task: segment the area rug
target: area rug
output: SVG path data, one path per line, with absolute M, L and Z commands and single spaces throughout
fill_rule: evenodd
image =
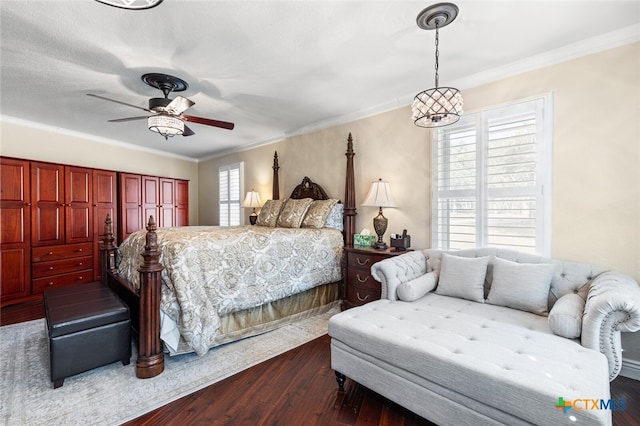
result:
M 270 332 L 212 349 L 204 356 L 189 354 L 165 358 L 165 371 L 157 377 L 142 380 L 135 377 L 135 355 L 130 366 L 115 363 L 65 379 L 63 387 L 54 390 L 50 381 L 48 366 L 48 352 L 44 329 L 45 321 L 40 320 L 0 327 L 0 422 L 5 425 L 113 425 L 125 422 L 177 399 L 326 334 L 328 319 L 339 311 L 335 307 L 329 312 L 305 319 Z

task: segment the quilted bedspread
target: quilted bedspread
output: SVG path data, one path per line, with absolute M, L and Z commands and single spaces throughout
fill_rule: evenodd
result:
M 255 226 L 224 227 L 204 226 L 157 228 L 158 244 L 161 254 L 159 261 L 163 264 L 161 310 L 176 323 L 184 340 L 199 355 L 206 353 L 218 332 L 221 315 L 257 306 L 307 290 L 316 286 L 341 280 L 340 266 L 343 247 L 343 237 L 341 232 L 335 229 L 287 228 L 275 228 Z M 129 236 L 119 247 L 119 273 L 138 288 L 139 284 L 138 268 L 142 261 L 146 230 L 141 230 Z

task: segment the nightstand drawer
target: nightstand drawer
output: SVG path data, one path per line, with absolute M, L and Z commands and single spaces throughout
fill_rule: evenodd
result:
M 347 300 L 349 300 L 351 304 L 356 305 L 360 305 L 376 300 L 380 299 L 381 295 L 381 291 L 379 285 L 377 289 L 373 289 L 368 287 L 364 287 L 356 285 L 349 285 L 347 291 Z
M 373 264 L 385 259 L 390 256 L 387 254 L 378 254 L 374 252 L 364 254 L 358 253 L 349 253 L 348 258 L 348 265 L 351 267 L 360 268 L 364 268 L 369 269 Z
M 347 279 L 350 284 L 356 286 L 373 290 L 379 290 L 380 284 L 371 276 L 370 269 L 358 269 L 350 268 L 347 273 Z

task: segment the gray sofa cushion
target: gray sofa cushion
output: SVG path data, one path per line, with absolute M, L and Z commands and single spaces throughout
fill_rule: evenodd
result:
M 397 295 L 400 300 L 407 302 L 415 301 L 434 289 L 436 286 L 438 279 L 437 274 L 432 272 L 423 275 L 419 277 L 401 284 L 397 287 Z
M 486 303 L 527 311 L 540 315 L 548 315 L 548 297 L 551 281 L 560 266 L 553 264 L 530 264 L 513 262 L 496 257 L 493 262 L 493 281 Z
M 548 320 L 551 330 L 557 335 L 568 338 L 576 338 L 580 337 L 582 328 L 582 317 L 585 305 L 585 301 L 577 294 L 567 294 L 560 298 L 554 305 L 549 314 Z
M 484 304 L 484 286 L 485 278 L 490 257 L 466 258 L 443 253 L 438 285 L 436 289 L 436 294 L 463 298 Z

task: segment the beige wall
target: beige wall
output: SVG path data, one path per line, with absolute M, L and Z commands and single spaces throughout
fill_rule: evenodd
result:
M 198 187 L 197 162 L 124 147 L 124 145 L 113 145 L 49 130 L 11 122 L 3 121 L 0 125 L 0 155 L 4 156 L 110 170 L 120 171 L 189 180 L 189 219 L 191 224 L 198 224 Z

